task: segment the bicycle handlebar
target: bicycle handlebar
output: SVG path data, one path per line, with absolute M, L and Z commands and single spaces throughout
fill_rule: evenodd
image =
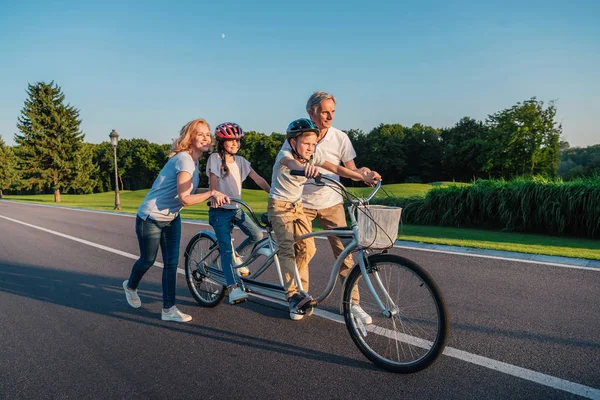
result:
M 328 181 L 341 189 L 342 193 L 347 200 L 353 204 L 357 205 L 361 205 L 370 201 L 380 189 L 382 180 L 378 180 L 372 192 L 368 197 L 363 199 L 359 198 L 353 198 L 350 192 L 346 188 L 345 186 L 336 180 L 328 176 L 321 174 L 319 174 L 314 178 L 318 185 L 320 183 L 324 180 Z M 259 226 L 263 228 L 268 228 L 256 216 L 250 205 L 239 199 L 234 198 L 230 198 L 231 203 L 237 203 L 241 205 L 250 212 L 249 214 L 254 222 Z M 305 171 L 301 170 L 290 170 L 290 175 L 301 176 L 305 176 Z M 212 206 L 212 202 L 208 201 L 206 206 L 211 207 Z
M 319 173 L 318 175 L 313 178 L 318 185 L 324 179 L 334 184 L 339 187 L 342 191 L 347 200 L 354 204 L 368 203 L 375 195 L 379 190 L 382 183 L 381 179 L 378 180 L 376 185 L 371 193 L 367 198 L 363 199 L 353 199 L 348 191 L 345 186 L 338 181 L 325 175 Z M 290 174 L 296 176 L 305 176 L 305 170 L 290 170 Z

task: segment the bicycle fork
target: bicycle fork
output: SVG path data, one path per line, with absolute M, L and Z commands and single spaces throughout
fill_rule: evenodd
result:
M 370 265 L 368 258 L 364 252 L 360 252 L 359 261 L 359 265 L 364 280 L 367 286 L 381 310 L 384 317 L 391 318 L 399 314 L 399 310 L 389 295 L 381 279 L 377 270 Z M 375 276 L 375 282 L 380 290 L 383 294 L 388 305 L 389 306 L 384 305 L 369 276 Z

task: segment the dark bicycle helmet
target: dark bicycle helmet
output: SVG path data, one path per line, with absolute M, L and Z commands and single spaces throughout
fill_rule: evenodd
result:
M 217 140 L 224 140 L 239 139 L 243 138 L 244 134 L 242 128 L 236 123 L 227 122 L 219 125 L 215 128 L 215 135 Z
M 318 136 L 319 132 L 319 128 L 315 125 L 313 121 L 307 118 L 301 118 L 293 121 L 288 125 L 286 132 L 287 139 L 295 138 L 305 132 L 315 132 Z

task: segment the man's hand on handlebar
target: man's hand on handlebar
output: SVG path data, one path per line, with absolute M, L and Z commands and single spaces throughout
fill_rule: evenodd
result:
M 363 172 L 363 181 L 367 184 L 371 186 L 372 186 L 376 185 L 379 180 L 381 180 L 381 175 L 375 171 L 373 171 L 369 170 L 368 174 Z

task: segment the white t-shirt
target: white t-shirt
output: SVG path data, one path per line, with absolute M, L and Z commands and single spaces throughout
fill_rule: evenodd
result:
M 291 170 L 279 162 L 285 157 L 293 158 L 292 153 L 290 149 L 281 149 L 277 156 L 273 169 L 271 187 L 269 197 L 277 200 L 291 202 L 297 202 L 301 200 L 302 196 L 302 189 L 303 185 L 308 179 L 304 177 L 289 174 Z M 315 152 L 309 163 L 316 166 L 322 165 L 324 160 Z
M 138 209 L 138 215 L 144 220 L 149 217 L 157 221 L 171 221 L 177 217 L 180 211 L 183 206 L 177 192 L 177 174 L 180 172 L 188 172 L 192 177 L 192 189 L 191 193 L 194 193 L 199 183 L 199 172 L 197 166 L 192 157 L 188 152 L 183 151 L 170 158 L 162 169 L 145 198 Z
M 235 155 L 233 163 L 227 163 L 227 167 L 229 168 L 229 172 L 225 177 L 221 177 L 221 171 L 222 159 L 218 153 L 212 153 L 208 159 L 206 169 L 206 173 L 209 178 L 211 173 L 215 174 L 218 178 L 217 187 L 212 189 L 216 190 L 230 197 L 230 198 L 241 199 L 242 187 L 242 182 L 246 179 L 250 172 L 251 168 L 250 162 L 243 157 Z M 239 208 L 239 203 L 236 203 L 222 205 L 221 208 L 234 209 Z
M 330 126 L 324 138 L 321 139 L 316 147 L 315 154 L 320 156 L 324 161 L 328 161 L 336 165 L 341 165 L 345 162 L 351 161 L 356 157 L 356 153 L 349 138 L 345 132 Z M 304 186 L 302 197 L 303 207 L 311 209 L 322 209 L 331 207 L 342 202 L 343 200 L 342 196 L 333 190 L 326 186 L 316 186 L 308 183 L 315 182 L 311 178 Z M 340 181 L 338 176 L 323 168 L 319 168 L 319 173 Z M 292 150 L 287 140 L 283 144 L 282 149 Z

